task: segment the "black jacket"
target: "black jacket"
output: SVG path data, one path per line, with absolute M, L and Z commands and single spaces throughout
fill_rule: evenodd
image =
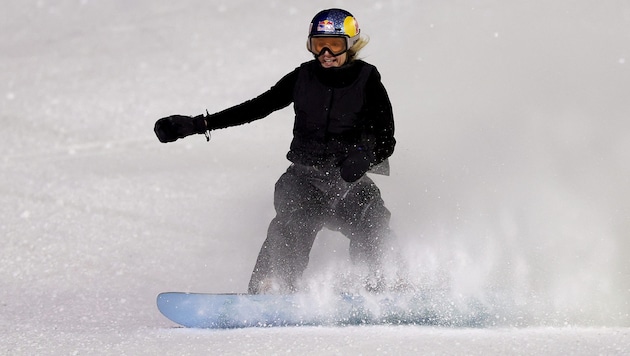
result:
M 395 143 L 392 107 L 379 73 L 375 67 L 361 60 L 357 60 L 341 67 L 324 69 L 315 59 L 303 64 L 285 76 L 267 91 L 255 98 L 207 117 L 208 126 L 211 130 L 229 127 L 247 123 L 263 118 L 275 111 L 283 108 L 294 102 L 296 117 L 294 128 L 294 137 L 288 157 L 291 162 L 312 165 L 331 160 L 341 161 L 347 153 L 355 148 L 368 149 L 373 153 L 373 164 L 378 164 L 393 154 Z M 329 109 L 318 107 L 328 92 L 338 93 L 332 97 L 331 110 L 336 112 L 336 123 L 331 124 L 331 119 L 316 120 L 315 125 L 306 125 L 303 120 L 310 115 L 299 112 L 305 110 L 312 112 L 310 117 L 322 115 L 313 113 Z M 348 105 L 348 99 L 343 105 L 335 106 L 335 101 L 354 91 L 352 105 Z M 298 89 L 304 86 L 306 81 L 311 87 L 319 82 L 319 88 L 311 88 L 307 91 Z

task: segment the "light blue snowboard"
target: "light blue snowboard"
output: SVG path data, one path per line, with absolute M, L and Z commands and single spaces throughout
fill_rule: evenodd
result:
M 298 294 L 290 295 L 213 294 L 169 292 L 159 294 L 157 298 L 158 308 L 162 314 L 172 321 L 185 327 L 198 328 L 234 328 L 266 326 L 318 325 L 336 323 L 358 323 L 362 315 L 362 302 L 358 297 L 340 296 L 331 303 L 328 299 L 324 305 L 317 297 Z
M 172 321 L 185 327 L 222 329 L 229 328 L 313 325 L 403 324 L 461 326 L 482 326 L 484 316 L 476 311 L 463 312 L 450 308 L 439 310 L 433 307 L 437 304 L 415 296 L 364 296 L 344 294 L 326 297 L 304 294 L 280 295 L 219 294 L 170 292 L 158 294 L 157 305 L 161 313 Z

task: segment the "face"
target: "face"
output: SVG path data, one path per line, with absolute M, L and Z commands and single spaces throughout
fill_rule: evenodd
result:
M 347 40 L 343 37 L 312 37 L 310 39 L 309 48 L 317 57 L 321 65 L 325 68 L 340 67 L 346 62 L 347 58 L 346 52 L 347 48 Z

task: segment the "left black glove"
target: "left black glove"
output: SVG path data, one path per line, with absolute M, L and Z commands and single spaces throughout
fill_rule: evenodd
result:
M 203 115 L 199 115 L 194 117 L 179 115 L 174 115 L 159 119 L 155 124 L 154 131 L 160 142 L 165 143 L 176 141 L 178 139 L 194 134 L 201 134 L 207 131 L 206 123 Z
M 342 161 L 340 168 L 341 177 L 348 182 L 354 182 L 361 178 L 370 168 L 372 162 L 373 156 L 370 151 L 366 150 L 362 148 L 357 148 L 349 153 L 345 160 Z

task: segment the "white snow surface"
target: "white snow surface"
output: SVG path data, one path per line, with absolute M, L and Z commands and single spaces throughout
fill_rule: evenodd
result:
M 218 0 L 176 1 L 6 0 L 0 14 L 0 102 L 1 141 L 0 355 L 123 354 L 626 354 L 630 353 L 630 139 L 630 2 L 619 0 L 328 1 L 321 2 Z M 310 56 L 304 45 L 310 18 L 323 7 L 343 7 L 353 12 L 370 41 L 362 57 L 379 68 L 394 105 L 398 143 L 390 177 L 374 176 L 393 215 L 391 223 L 401 243 L 414 283 L 442 293 L 445 305 L 473 298 L 490 311 L 491 323 L 481 328 L 451 328 L 426 325 L 258 328 L 213 331 L 178 328 L 158 313 L 154 299 L 162 291 L 244 292 L 273 210 L 273 186 L 288 165 L 284 156 L 291 138 L 292 110 L 288 108 L 249 125 L 213 132 L 209 144 L 201 135 L 161 145 L 152 133 L 155 120 L 175 113 L 193 115 L 221 110 L 260 94 Z M 327 276 L 347 263 L 347 239 L 325 230 L 317 240 L 306 277 L 312 284 L 326 286 Z

